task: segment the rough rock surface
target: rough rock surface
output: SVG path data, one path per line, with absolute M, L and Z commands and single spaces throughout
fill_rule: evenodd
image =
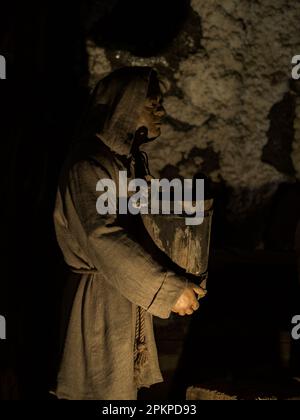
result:
M 191 0 L 186 18 L 178 34 L 163 52 L 152 56 L 134 55 L 130 49 L 115 49 L 98 41 L 96 36 L 87 45 L 91 86 L 107 71 L 122 65 L 151 65 L 157 68 L 163 78 L 166 92 L 165 105 L 169 116 L 166 121 L 161 138 L 144 149 L 149 152 L 153 174 L 157 176 L 180 175 L 188 178 L 200 171 L 210 176 L 214 182 L 223 184 L 230 193 L 226 209 L 230 223 L 241 223 L 251 215 L 254 225 L 268 207 L 280 184 L 292 182 L 300 178 L 300 111 L 299 86 L 291 86 L 291 58 L 300 52 L 299 22 L 300 18 L 300 3 L 292 0 L 210 0 Z M 262 238 L 258 235 L 254 241 L 255 247 L 263 247 Z

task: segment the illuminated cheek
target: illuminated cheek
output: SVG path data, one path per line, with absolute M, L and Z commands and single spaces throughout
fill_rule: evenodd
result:
M 147 115 L 145 119 L 145 121 L 148 127 L 152 126 L 154 124 L 154 120 L 152 116 L 151 115 Z
M 145 114 L 141 114 L 139 119 L 138 124 L 139 127 L 144 126 L 148 125 L 147 124 L 147 119 Z

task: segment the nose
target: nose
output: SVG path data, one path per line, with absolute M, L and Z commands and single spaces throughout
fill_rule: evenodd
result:
M 160 118 L 164 118 L 166 115 L 166 111 L 164 107 L 162 106 L 164 105 L 160 105 L 155 111 L 155 116 L 156 116 Z

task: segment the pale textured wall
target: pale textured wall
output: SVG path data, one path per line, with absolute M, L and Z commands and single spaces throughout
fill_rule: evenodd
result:
M 300 98 L 297 93 L 298 86 L 290 87 L 291 58 L 300 52 L 300 3 L 292 0 L 192 0 L 189 16 L 182 30 L 164 55 L 147 58 L 136 57 L 125 51 L 109 51 L 88 41 L 89 64 L 91 85 L 106 72 L 120 65 L 134 64 L 155 66 L 167 83 L 168 90 L 166 94 L 165 105 L 170 117 L 165 124 L 161 138 L 147 147 L 151 161 L 151 166 L 155 175 L 176 174 L 188 177 L 201 170 L 217 182 L 222 181 L 231 191 L 226 211 L 231 220 L 241 220 L 257 210 L 263 209 L 282 182 L 291 182 L 300 175 Z

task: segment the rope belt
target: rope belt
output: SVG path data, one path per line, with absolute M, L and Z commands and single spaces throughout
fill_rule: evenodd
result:
M 141 375 L 143 367 L 148 363 L 148 351 L 146 343 L 145 324 L 145 316 L 146 310 L 137 305 L 136 312 L 136 326 L 135 330 L 134 351 L 134 378 L 137 388 L 142 384 Z M 98 273 L 98 269 L 77 269 L 71 268 L 71 271 L 77 274 L 84 274 L 89 275 Z

